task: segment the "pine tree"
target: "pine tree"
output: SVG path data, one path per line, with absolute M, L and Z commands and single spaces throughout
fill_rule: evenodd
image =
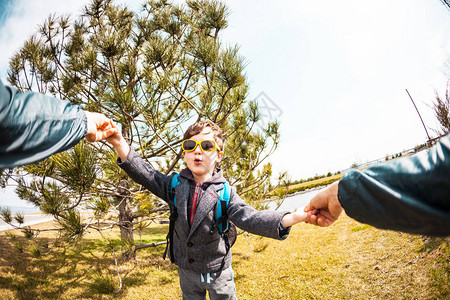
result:
M 447 86 L 445 97 L 440 97 L 436 90 L 436 93 L 435 100 L 433 103 L 432 108 L 435 115 L 440 125 L 440 128 L 436 131 L 440 135 L 445 135 L 449 133 L 450 133 L 450 101 L 449 86 Z
M 210 119 L 222 127 L 225 139 L 225 156 L 221 164 L 225 176 L 250 203 L 263 199 L 273 187 L 270 182 L 272 171 L 270 163 L 263 163 L 277 148 L 279 141 L 279 126 L 277 121 L 269 122 L 266 129 L 259 129 L 255 125 L 260 119 L 257 101 L 247 101 L 248 85 L 244 71 L 246 61 L 240 54 L 238 46 L 226 46 L 221 42 L 220 34 L 227 26 L 228 9 L 222 1 L 189 0 L 183 5 L 176 5 L 164 0 L 144 2 L 139 13 L 132 12 L 127 7 L 114 4 L 112 0 L 93 0 L 84 10 L 83 14 L 72 23 L 70 16 L 49 16 L 36 34 L 25 42 L 19 51 L 11 58 L 8 81 L 22 91 L 31 90 L 47 93 L 80 105 L 86 110 L 104 113 L 121 125 L 123 135 L 132 147 L 156 169 L 165 174 L 180 170 L 182 163 L 181 143 L 184 130 L 197 120 Z M 116 164 L 116 154 L 108 144 L 80 142 L 74 149 L 53 156 L 39 163 L 14 170 L 15 174 L 28 175 L 31 180 L 19 179 L 18 196 L 35 204 L 44 212 L 54 215 L 69 240 L 80 239 L 88 228 L 101 230 L 100 221 L 108 212 L 118 212 L 117 221 L 102 221 L 120 227 L 122 239 L 127 249 L 123 254 L 124 259 L 135 258 L 136 250 L 155 245 L 141 245 L 134 242 L 133 230 L 140 221 L 157 217 L 167 216 L 168 208 L 166 204 L 132 181 Z M 93 209 L 97 221 L 85 222 L 74 208 Z

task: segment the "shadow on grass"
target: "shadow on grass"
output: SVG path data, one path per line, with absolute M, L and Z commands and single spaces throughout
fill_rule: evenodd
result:
M 0 254 L 1 260 L 1 272 L 0 289 L 9 290 L 14 293 L 15 298 L 19 299 L 50 298 L 56 298 L 63 292 L 64 288 L 61 283 L 54 282 L 54 284 L 43 289 L 42 288 L 52 275 L 59 273 L 63 267 L 68 267 L 66 272 L 60 274 L 64 279 L 73 278 L 72 276 L 64 276 L 64 273 L 70 273 L 75 276 L 74 271 L 76 264 L 71 266 L 67 260 L 67 256 L 63 253 L 55 255 L 44 256 L 38 259 L 34 258 L 30 253 L 21 253 L 7 238 L 0 238 L 0 247 L 2 250 Z
M 102 290 L 95 287 L 97 283 L 110 280 L 109 285 L 118 287 L 118 278 L 115 270 L 114 257 L 111 249 L 105 241 L 98 239 L 84 239 L 77 244 L 71 244 L 66 247 L 62 245 L 57 246 L 47 255 L 34 255 L 29 249 L 30 245 L 41 245 L 47 242 L 48 238 L 37 238 L 31 242 L 22 237 L 11 238 L 3 235 L 0 238 L 0 293 L 12 299 L 57 299 L 70 290 L 70 294 L 75 297 L 96 298 L 96 294 L 104 294 Z M 126 288 L 145 284 L 150 268 L 156 266 L 162 270 L 173 271 L 175 267 L 162 259 L 165 245 L 144 249 L 137 252 L 138 261 L 126 262 L 122 261 L 120 251 L 122 243 L 119 239 L 110 240 L 116 251 L 123 283 L 123 290 L 122 295 L 126 292 Z M 151 242 L 161 240 L 160 236 L 166 232 L 162 229 L 155 228 L 143 231 L 144 242 Z M 38 247 L 41 254 L 46 252 L 50 249 Z M 170 282 L 171 278 L 163 278 L 163 282 Z M 110 288 L 105 291 L 112 292 Z
M 418 251 L 422 252 L 426 252 L 429 253 L 434 251 L 438 249 L 446 242 L 450 242 L 450 239 L 447 239 L 439 237 L 430 237 L 424 236 L 423 238 L 422 236 L 423 243 L 423 247 Z

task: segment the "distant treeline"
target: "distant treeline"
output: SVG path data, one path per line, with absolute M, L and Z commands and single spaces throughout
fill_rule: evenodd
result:
M 309 184 L 297 187 L 291 188 L 287 191 L 287 194 L 291 194 L 304 191 L 310 189 L 317 188 L 315 187 L 325 186 L 330 184 L 334 182 L 339 180 L 342 177 L 337 177 L 339 178 L 334 178 L 327 180 Z
M 348 172 L 352 169 L 359 169 L 369 167 L 376 164 L 402 157 L 403 155 L 412 154 L 419 152 L 426 149 L 430 146 L 435 143 L 435 139 L 428 146 L 426 143 L 415 146 L 414 148 L 408 149 L 398 153 L 390 155 L 387 155 L 383 158 L 359 164 L 355 162 L 351 165 L 349 169 L 338 171 L 334 173 L 330 172 L 326 174 L 322 175 L 316 175 L 312 177 L 305 179 L 296 180 L 289 183 L 289 185 L 294 185 L 312 181 L 333 176 Z M 326 185 L 321 182 L 321 183 L 317 185 Z
M 290 185 L 293 185 L 308 182 L 324 178 L 330 177 L 332 176 L 341 174 L 341 171 L 338 171 L 334 173 L 329 172 L 325 175 L 317 175 L 317 173 L 314 177 L 310 177 L 306 179 L 295 180 L 295 181 L 290 182 Z

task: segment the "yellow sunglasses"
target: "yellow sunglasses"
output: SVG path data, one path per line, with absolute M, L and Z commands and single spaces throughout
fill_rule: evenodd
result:
M 207 140 L 197 141 L 191 139 L 187 139 L 182 142 L 182 147 L 183 151 L 187 152 L 191 152 L 195 150 L 198 144 L 202 150 L 205 152 L 212 152 L 219 148 L 218 147 L 215 141 L 211 140 Z

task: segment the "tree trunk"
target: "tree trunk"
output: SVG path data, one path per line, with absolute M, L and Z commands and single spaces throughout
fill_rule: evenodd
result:
M 118 193 L 121 194 L 117 198 L 119 205 L 119 218 L 121 237 L 128 247 L 128 249 L 122 253 L 122 258 L 126 261 L 131 259 L 135 259 L 134 243 L 133 230 L 133 215 L 131 207 L 128 186 L 129 188 L 128 182 L 125 178 L 119 181 L 118 189 Z

